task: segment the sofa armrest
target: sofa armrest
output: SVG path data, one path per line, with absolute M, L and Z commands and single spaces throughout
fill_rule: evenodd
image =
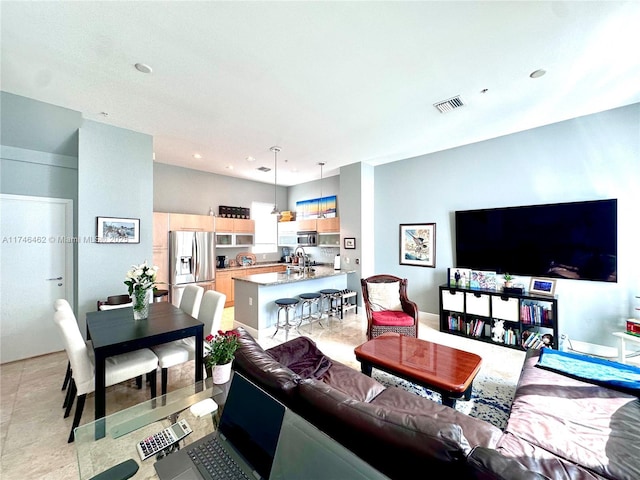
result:
M 470 479 L 479 480 L 549 480 L 549 477 L 526 469 L 517 459 L 504 456 L 499 452 L 493 449 L 482 447 L 475 447 L 468 456 L 467 459 L 470 469 Z

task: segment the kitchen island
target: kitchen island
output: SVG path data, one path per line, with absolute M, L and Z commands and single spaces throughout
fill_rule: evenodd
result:
M 240 278 L 234 278 L 235 300 L 234 317 L 234 327 L 241 326 L 245 328 L 256 338 L 272 335 L 275 330 L 277 307 L 273 301 L 280 298 L 297 298 L 301 293 L 318 292 L 323 289 L 334 289 L 343 290 L 347 288 L 347 275 L 356 272 L 352 270 L 334 270 L 332 266 L 312 266 L 312 271 L 308 273 L 292 272 L 288 274 L 284 272 L 256 274 Z M 281 320 L 284 321 L 284 313 Z

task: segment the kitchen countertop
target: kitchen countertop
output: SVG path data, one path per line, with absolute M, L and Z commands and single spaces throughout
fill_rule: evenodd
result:
M 286 263 L 278 262 L 264 262 L 262 263 L 257 263 L 253 265 L 249 266 L 238 266 L 228 267 L 222 268 L 216 267 L 216 271 L 231 271 L 246 270 L 264 267 L 270 267 L 274 266 L 287 265 Z
M 317 279 L 347 274 L 351 273 L 355 273 L 355 270 L 345 270 L 347 269 L 336 270 L 331 266 L 321 265 L 311 266 L 313 271 L 310 273 L 303 273 L 291 272 L 289 275 L 285 272 L 277 272 L 257 274 L 241 278 L 236 278 L 233 280 L 238 281 L 252 283 L 263 286 L 279 285 Z

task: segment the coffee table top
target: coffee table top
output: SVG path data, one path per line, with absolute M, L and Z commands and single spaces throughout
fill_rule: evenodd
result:
M 384 370 L 426 386 L 430 386 L 443 391 L 457 394 L 462 393 L 468 388 L 479 371 L 482 360 L 479 355 L 431 342 L 395 333 L 389 332 L 374 338 L 355 348 L 355 355 L 358 360 L 367 362 Z

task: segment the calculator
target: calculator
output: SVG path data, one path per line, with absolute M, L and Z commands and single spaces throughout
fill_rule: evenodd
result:
M 191 433 L 193 431 L 185 420 L 180 420 L 180 421 L 140 441 L 137 445 L 137 449 L 142 461 L 150 457 L 167 448 L 177 442 Z

